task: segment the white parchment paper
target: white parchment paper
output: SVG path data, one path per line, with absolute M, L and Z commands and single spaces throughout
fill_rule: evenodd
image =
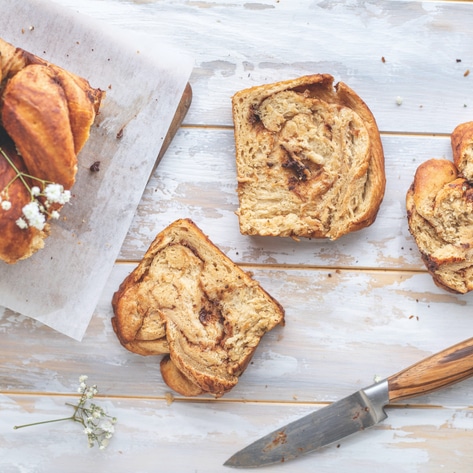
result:
M 155 43 L 148 37 L 115 30 L 47 0 L 0 0 L 0 35 L 7 41 L 88 79 L 92 86 L 107 92 L 89 140 L 79 156 L 79 169 L 71 200 L 62 210 L 60 220 L 52 223 L 52 230 L 44 248 L 28 259 L 13 265 L 0 262 L 0 305 L 35 319 L 76 340 L 81 340 L 86 330 L 128 230 L 192 70 L 193 61 L 188 55 L 167 45 Z M 100 161 L 100 172 L 92 173 L 89 168 L 96 161 Z

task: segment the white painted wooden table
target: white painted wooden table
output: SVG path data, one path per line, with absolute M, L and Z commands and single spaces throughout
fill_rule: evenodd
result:
M 0 472 L 5 473 L 54 473 L 94 471 L 120 473 L 223 472 L 222 463 L 234 452 L 269 431 L 372 383 L 375 376 L 385 377 L 441 349 L 473 336 L 473 295 L 452 295 L 437 288 L 425 270 L 407 227 L 404 198 L 418 164 L 431 157 L 451 157 L 449 134 L 458 123 L 473 120 L 473 3 L 444 1 L 266 0 L 249 1 L 105 0 L 60 0 L 63 5 L 124 29 L 144 31 L 153 42 L 167 41 L 183 48 L 196 59 L 192 75 L 193 103 L 183 125 L 151 179 L 83 342 L 73 341 L 32 320 L 0 308 Z M 374 113 L 381 131 L 386 160 L 387 192 L 374 226 L 334 242 L 257 238 L 240 236 L 236 215 L 237 201 L 230 96 L 241 88 L 318 72 L 330 73 L 356 90 Z M 286 307 L 287 324 L 266 336 L 235 390 L 218 400 L 206 398 L 166 400 L 169 390 L 159 376 L 159 359 L 136 356 L 120 347 L 110 326 L 112 293 L 136 264 L 158 231 L 182 216 L 192 218 L 229 257 L 249 271 Z M 261 469 L 270 472 L 473 472 L 473 379 L 390 410 L 388 419 L 373 429 L 290 463 Z M 58 417 L 68 412 L 64 402 L 75 402 L 78 376 L 83 373 L 100 386 L 100 404 L 118 418 L 115 435 L 107 450 L 89 449 L 79 425 L 68 422 L 13 431 L 13 425 Z

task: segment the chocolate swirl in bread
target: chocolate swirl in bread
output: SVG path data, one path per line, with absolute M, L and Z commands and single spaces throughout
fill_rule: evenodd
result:
M 143 355 L 166 355 L 161 362 L 161 370 L 164 381 L 174 390 L 188 397 L 207 392 L 217 397 L 232 389 L 247 366 L 263 335 L 277 325 L 284 323 L 284 312 L 281 306 L 248 274 L 242 270 L 220 251 L 198 228 L 191 220 L 183 219 L 175 222 L 158 234 L 138 266 L 121 284 L 112 301 L 114 313 L 112 324 L 118 338 L 124 347 L 133 352 Z

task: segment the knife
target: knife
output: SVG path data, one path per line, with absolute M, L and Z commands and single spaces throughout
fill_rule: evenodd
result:
M 350 435 L 372 426 L 387 418 L 384 408 L 390 403 L 429 393 L 463 380 L 473 375 L 473 337 L 423 360 L 387 378 L 276 430 L 251 444 L 235 454 L 225 462 L 224 466 L 243 468 L 259 467 L 272 464 L 285 462 L 338 441 Z

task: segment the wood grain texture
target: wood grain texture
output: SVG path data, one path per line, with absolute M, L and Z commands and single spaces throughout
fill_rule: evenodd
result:
M 346 236 L 336 241 L 302 239 L 298 242 L 285 238 L 247 237 L 240 235 L 237 218 L 234 212 L 238 209 L 233 133 L 232 129 L 225 129 L 185 127 L 181 129 L 151 180 L 142 200 L 121 252 L 121 259 L 134 260 L 140 259 L 157 232 L 177 218 L 190 217 L 207 233 L 212 232 L 213 237 L 234 261 L 246 264 L 279 264 L 333 267 L 362 267 L 394 269 L 423 270 L 423 264 L 408 230 L 405 206 L 405 195 L 412 182 L 415 171 L 419 164 L 432 157 L 452 159 L 449 137 L 402 136 L 382 135 L 385 156 L 387 180 L 386 193 L 375 223 L 371 227 Z
M 242 88 L 312 73 L 327 72 L 352 87 L 369 106 L 377 119 L 381 132 L 450 133 L 457 123 L 471 119 L 472 104 L 470 91 L 473 72 L 470 45 L 473 40 L 471 25 L 471 2 L 427 2 L 397 0 L 372 2 L 325 0 L 260 0 L 253 2 L 236 2 L 232 0 L 182 2 L 152 1 L 82 0 L 80 6 L 72 0 L 60 0 L 64 4 L 126 29 L 138 29 L 161 41 L 166 40 L 182 47 L 195 57 L 195 68 L 191 79 L 195 100 L 186 120 L 187 124 L 231 126 L 232 122 L 228 103 L 229 97 Z M 402 97 L 402 106 L 397 106 L 396 97 Z M 472 75 L 463 76 L 468 69 L 472 69 Z
M 54 417 L 63 412 L 71 398 L 64 396 L 40 399 L 36 396 L 1 395 L 0 408 L 3 412 L 0 433 L 2 440 L 2 457 L 0 461 L 3 473 L 62 471 L 81 473 L 88 470 L 120 473 L 164 471 L 171 473 L 198 473 L 227 471 L 221 465 L 234 451 L 274 429 L 311 412 L 314 406 L 286 406 L 275 404 L 191 403 L 175 402 L 169 406 L 163 401 L 140 399 L 107 399 L 101 403 L 108 411 L 118 414 L 120 427 L 107 450 L 88 449 L 80 426 L 66 423 L 49 426 L 45 435 L 43 426 L 15 431 L 9 427 L 15 423 Z M 382 469 L 390 473 L 414 471 L 421 472 L 467 471 L 464 466 L 471 462 L 469 450 L 473 437 L 470 427 L 472 413 L 463 409 L 411 409 L 390 409 L 388 418 L 381 424 L 358 435 L 287 464 L 246 471 L 276 472 L 317 470 L 326 473 L 333 471 L 361 471 Z
M 427 394 L 467 379 L 473 375 L 473 339 L 471 338 L 465 341 L 448 348 L 425 359 L 418 362 L 411 366 L 388 378 L 389 392 L 389 400 L 393 402 Z
M 34 321 L 0 307 L 0 472 L 5 473 L 72 473 L 92 469 L 110 473 L 199 472 L 223 472 L 222 463 L 234 452 L 272 430 L 369 385 L 377 378 L 385 378 L 471 336 L 473 329 L 473 294 L 454 295 L 437 288 L 426 272 L 407 226 L 404 198 L 418 164 L 432 157 L 451 159 L 450 134 L 458 123 L 472 120 L 473 40 L 473 3 L 444 1 L 260 0 L 254 2 L 150 0 L 56 0 L 60 4 L 124 29 L 148 33 L 150 41 L 177 45 L 194 56 L 195 66 L 190 82 L 193 91 L 192 104 L 181 127 L 152 176 L 83 341 L 74 342 Z M 372 226 L 336 241 L 246 237 L 239 234 L 231 98 L 239 89 L 316 72 L 330 73 L 353 88 L 372 110 L 380 128 L 386 163 L 387 188 L 376 222 Z M 187 399 L 176 395 L 168 405 L 170 391 L 159 376 L 159 357 L 142 357 L 128 352 L 119 345 L 110 324 L 112 294 L 133 269 L 159 231 L 178 218 L 192 218 L 220 249 L 254 276 L 286 309 L 286 325 L 266 335 L 237 386 L 222 398 Z M 389 419 L 372 429 L 287 465 L 272 466 L 259 471 L 363 473 L 382 469 L 385 473 L 470 472 L 473 463 L 472 378 L 386 409 Z M 100 402 L 118 419 L 117 433 L 106 451 L 89 450 L 80 426 L 66 423 L 14 431 L 13 425 L 62 416 L 67 403 L 76 398 L 77 378 L 83 373 L 100 386 Z

